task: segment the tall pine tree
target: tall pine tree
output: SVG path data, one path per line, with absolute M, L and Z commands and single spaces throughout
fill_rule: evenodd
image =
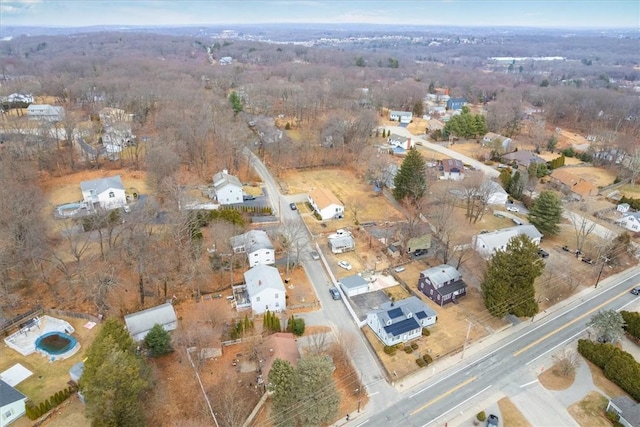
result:
M 406 198 L 411 202 L 415 204 L 418 200 L 422 198 L 425 193 L 427 188 L 426 175 L 426 164 L 420 153 L 415 148 L 411 148 L 408 152 L 399 170 L 394 179 L 394 184 L 393 195 L 396 200 L 400 201 Z
M 559 233 L 559 225 L 562 219 L 562 205 L 560 197 L 556 192 L 550 191 L 546 191 L 542 191 L 534 203 L 530 210 L 529 216 L 529 220 L 531 224 L 535 225 L 538 230 L 545 235 L 551 235 Z

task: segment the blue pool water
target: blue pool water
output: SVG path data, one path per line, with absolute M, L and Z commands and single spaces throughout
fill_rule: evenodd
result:
M 42 335 L 43 336 L 38 337 L 35 343 L 36 348 L 50 355 L 59 355 L 67 352 L 75 347 L 77 342 L 75 338 L 65 333 L 59 332 L 50 332 Z

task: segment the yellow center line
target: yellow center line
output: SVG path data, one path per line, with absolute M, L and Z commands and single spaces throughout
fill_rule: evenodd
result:
M 630 291 L 626 290 L 606 301 L 589 311 L 584 313 L 578 317 L 560 327 L 544 336 L 522 348 L 514 353 L 513 354 L 514 358 L 518 356 L 524 352 L 557 333 L 568 327 L 574 323 L 580 320 L 603 307 L 611 302 L 616 299 L 629 292 Z
M 411 417 L 412 416 L 432 405 L 440 400 L 445 397 L 451 394 L 470 383 L 476 380 L 478 378 L 474 376 L 469 378 L 448 391 L 442 394 L 428 402 L 426 404 L 410 413 Z

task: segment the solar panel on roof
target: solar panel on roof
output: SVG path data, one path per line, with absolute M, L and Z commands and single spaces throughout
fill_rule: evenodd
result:
M 384 330 L 388 333 L 392 334 L 393 336 L 397 336 L 409 331 L 414 330 L 420 328 L 420 327 L 416 320 L 412 317 L 401 321 L 391 325 L 384 327 Z
M 387 312 L 388 316 L 392 319 L 403 316 L 403 313 L 401 308 L 397 308 L 390 310 Z
M 419 319 L 423 319 L 427 317 L 428 317 L 424 311 L 422 311 L 415 313 L 415 316 Z

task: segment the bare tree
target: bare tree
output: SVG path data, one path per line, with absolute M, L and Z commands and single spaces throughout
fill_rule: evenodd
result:
M 576 369 L 580 366 L 580 358 L 576 351 L 572 348 L 565 348 L 559 352 L 552 357 L 554 361 L 553 372 L 558 375 L 564 377 L 572 377 L 575 373 Z
M 440 249 L 442 252 L 443 263 L 447 263 L 449 259 L 452 247 L 452 243 L 455 238 L 459 225 L 452 216 L 459 199 L 450 191 L 452 187 L 446 184 L 434 188 L 434 194 L 430 199 L 430 203 L 427 209 L 427 214 L 434 236 L 441 242 Z
M 466 207 L 466 216 L 470 223 L 475 223 L 483 217 L 488 205 L 496 191 L 495 185 L 481 173 L 469 174 L 460 185 L 460 191 L 463 197 Z
M 307 240 L 307 231 L 302 221 L 284 219 L 279 228 L 279 241 L 287 256 L 287 262 L 286 273 L 288 277 L 291 262 L 291 258 L 293 258 L 293 264 L 298 265 L 300 264 L 300 258 L 302 250 Z
M 582 251 L 585 243 L 590 235 L 593 233 L 597 224 L 593 221 L 580 214 L 575 212 L 583 206 L 586 207 L 586 204 L 578 207 L 578 204 L 573 204 L 570 209 L 565 209 L 565 212 L 569 219 L 575 232 L 576 244 L 577 250 Z

